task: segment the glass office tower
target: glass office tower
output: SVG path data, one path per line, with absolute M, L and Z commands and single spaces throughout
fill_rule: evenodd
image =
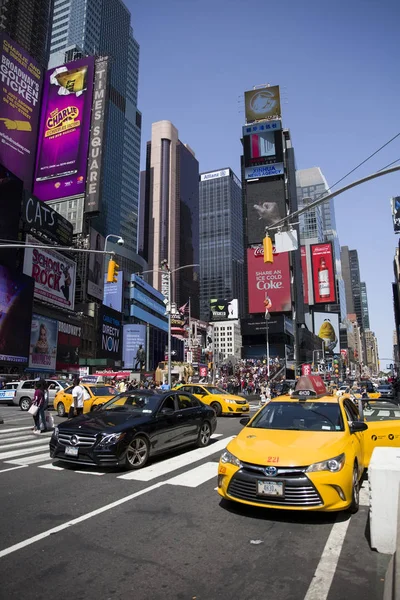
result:
M 241 183 L 231 169 L 227 168 L 217 171 L 200 174 L 199 203 L 200 227 L 200 319 L 209 321 L 210 309 L 210 299 L 215 298 L 230 300 L 237 298 L 239 302 L 239 315 L 243 315 L 244 309 L 244 247 L 243 208 Z
M 131 14 L 121 0 L 55 0 L 52 30 L 49 67 L 53 67 L 83 55 L 101 55 L 110 57 L 109 100 L 106 139 L 103 168 L 103 180 L 101 214 L 93 222 L 93 226 L 105 235 L 112 233 L 122 235 L 128 249 L 136 252 L 137 244 L 140 157 L 141 115 L 137 108 L 139 56 L 139 45 L 133 36 L 133 32 L 130 24 Z

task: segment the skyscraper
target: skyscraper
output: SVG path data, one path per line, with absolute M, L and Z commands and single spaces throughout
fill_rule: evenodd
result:
M 200 174 L 199 201 L 200 229 L 200 262 L 201 268 L 200 291 L 200 316 L 202 320 L 208 321 L 210 312 L 210 299 L 217 298 L 231 300 L 235 298 L 239 299 L 240 315 L 244 311 L 244 255 L 243 232 L 243 209 L 241 183 L 231 169 L 226 168 L 218 171 L 204 173 Z
M 55 0 L 51 40 L 50 68 L 63 63 L 66 59 L 71 60 L 82 55 L 96 54 L 110 57 L 110 70 L 108 114 L 104 158 L 101 215 L 94 220 L 94 226 L 105 235 L 110 233 L 122 235 L 129 250 L 136 251 L 137 247 L 139 188 L 141 125 L 141 115 L 137 108 L 139 53 L 139 45 L 133 36 L 133 32 L 130 24 L 131 14 L 121 0 Z M 58 206 L 58 211 L 62 212 L 62 207 Z
M 358 325 L 363 329 L 363 319 L 361 297 L 361 290 L 360 271 L 357 250 L 351 250 L 346 246 L 341 247 L 341 255 L 343 266 L 343 275 L 346 292 L 346 298 L 348 299 L 347 308 L 349 314 L 356 314 Z
M 43 68 L 47 68 L 49 56 L 51 24 L 54 0 L 2 0 L 0 3 L 0 31 L 4 30 L 34 58 Z
M 144 212 L 144 244 L 141 250 L 143 256 L 148 262 L 150 270 L 155 270 L 149 276 L 149 282 L 157 289 L 161 291 L 161 276 L 158 271 L 163 260 L 167 260 L 172 273 L 172 281 L 171 300 L 179 306 L 191 299 L 192 317 L 199 317 L 199 267 L 181 268 L 186 265 L 199 264 L 199 165 L 194 153 L 188 145 L 182 143 L 178 137 L 178 131 L 170 121 L 160 121 L 152 124 L 151 141 L 147 143 L 145 190 L 141 196 L 143 203 L 139 209 Z
M 368 303 L 367 287 L 365 282 L 360 282 L 361 309 L 362 319 L 362 326 L 364 330 L 369 330 L 370 328 L 369 312 Z

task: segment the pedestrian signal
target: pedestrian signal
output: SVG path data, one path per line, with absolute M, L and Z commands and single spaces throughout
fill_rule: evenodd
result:
M 108 266 L 107 279 L 107 283 L 117 283 L 118 279 L 118 272 L 119 266 L 114 260 L 110 259 Z
M 263 240 L 264 259 L 264 263 L 273 263 L 273 258 L 272 241 L 270 237 L 266 236 Z

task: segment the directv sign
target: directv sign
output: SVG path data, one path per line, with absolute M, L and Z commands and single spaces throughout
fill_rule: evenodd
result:
M 201 175 L 200 180 L 201 182 L 219 178 L 224 177 L 229 177 L 230 173 L 229 169 L 224 169 L 224 170 L 212 172 L 204 174 Z
M 250 135 L 256 133 L 281 130 L 282 124 L 280 120 L 276 120 L 274 121 L 270 121 L 265 123 L 261 123 L 242 126 L 242 130 L 243 136 Z
M 245 179 L 248 180 L 259 179 L 267 177 L 275 176 L 284 175 L 284 167 L 283 163 L 274 163 L 276 164 L 271 164 L 259 166 L 249 167 L 245 169 Z

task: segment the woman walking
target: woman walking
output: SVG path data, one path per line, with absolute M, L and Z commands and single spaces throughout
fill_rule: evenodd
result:
M 45 431 L 46 427 L 44 411 L 45 397 L 43 387 L 43 383 L 40 381 L 36 383 L 36 387 L 32 404 L 38 407 L 38 410 L 34 416 L 34 420 L 35 426 L 32 432 L 36 434 L 41 434 L 41 421 Z

